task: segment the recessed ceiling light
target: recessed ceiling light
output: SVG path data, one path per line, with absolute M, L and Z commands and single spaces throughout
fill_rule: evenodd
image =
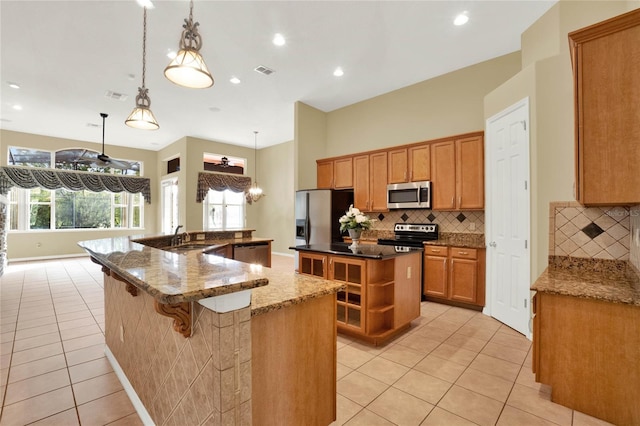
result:
M 8 86 L 14 89 L 18 89 L 20 88 L 19 84 L 18 84 L 14 82 L 7 82 Z
M 212 112 L 216 113 L 221 111 L 222 110 L 218 107 L 211 107 L 208 109 Z
M 334 76 L 339 77 L 343 76 L 344 74 L 344 72 L 342 68 L 341 67 L 337 67 L 334 71 L 333 74 Z
M 230 81 L 233 84 L 237 84 L 241 83 L 241 80 L 235 76 L 231 78 Z
M 14 105 L 13 104 L 13 109 L 15 110 L 19 110 L 18 111 L 23 109 L 24 108 L 20 105 L 16 105 L 18 104 Z
M 136 1 L 141 7 L 145 7 L 148 9 L 153 9 L 154 7 L 154 6 L 151 0 L 136 0 Z
M 456 16 L 454 20 L 454 25 L 459 26 L 466 24 L 468 22 L 469 18 L 466 11 L 464 11 L 464 12 Z
M 274 45 L 278 46 L 282 46 L 286 44 L 286 41 L 283 35 L 279 33 L 276 33 L 274 36 L 272 41 Z
M 168 50 L 167 54 L 166 55 L 168 58 L 172 60 L 176 58 L 177 54 L 178 53 L 172 50 Z

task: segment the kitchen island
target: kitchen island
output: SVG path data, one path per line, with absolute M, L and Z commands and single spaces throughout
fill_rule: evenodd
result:
M 537 381 L 551 386 L 551 401 L 615 424 L 625 425 L 640 424 L 640 406 L 637 400 L 640 381 L 640 281 L 637 271 L 628 263 L 621 261 L 550 256 L 549 266 L 530 288 L 537 292 L 533 300 L 533 350 L 532 367 Z
M 314 276 L 345 284 L 344 288 L 337 293 L 337 326 L 339 332 L 353 336 L 377 345 L 383 344 L 410 327 L 412 321 L 420 316 L 422 248 L 406 248 L 397 249 L 392 246 L 368 244 L 349 245 L 345 243 L 333 243 L 329 244 L 314 244 L 289 247 L 299 252 L 299 263 L 297 272 L 302 275 Z
M 305 276 L 279 273 L 258 265 L 252 265 L 205 253 L 200 248 L 180 250 L 152 243 L 160 237 L 130 239 L 123 237 L 78 243 L 104 271 L 106 354 L 144 422 L 160 424 L 307 424 L 327 425 L 336 418 L 336 293 L 344 284 Z M 222 241 L 211 240 L 201 241 L 203 246 L 214 246 Z

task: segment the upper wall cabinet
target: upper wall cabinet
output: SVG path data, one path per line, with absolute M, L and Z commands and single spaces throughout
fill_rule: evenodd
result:
M 317 160 L 317 189 L 338 189 L 353 188 L 353 157 L 345 157 L 332 160 Z
M 389 175 L 388 184 L 421 181 L 425 181 L 430 179 L 430 144 L 424 144 L 415 146 L 388 150 L 388 169 Z
M 431 148 L 432 209 L 437 210 L 475 210 L 484 208 L 484 147 L 482 135 L 477 135 L 464 138 L 434 143 Z
M 640 174 L 637 169 L 640 156 L 640 8 L 630 12 L 571 33 L 569 37 L 574 74 L 575 94 L 576 174 L 576 199 L 584 205 L 626 205 L 640 203 Z
M 387 173 L 387 152 L 382 151 L 369 154 L 358 155 L 353 158 L 354 166 L 354 206 L 365 212 L 379 212 L 388 211 L 386 199 Z

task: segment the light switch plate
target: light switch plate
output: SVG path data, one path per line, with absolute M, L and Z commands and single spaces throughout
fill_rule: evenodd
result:
M 196 234 L 196 240 L 205 240 L 205 234 L 199 233 L 200 234 Z

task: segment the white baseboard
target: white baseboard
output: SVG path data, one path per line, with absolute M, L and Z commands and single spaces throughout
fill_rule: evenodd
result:
M 9 264 L 13 263 L 30 261 L 47 260 L 57 259 L 70 258 L 84 257 L 88 257 L 90 255 L 87 253 L 77 253 L 75 254 L 58 255 L 46 256 L 33 257 L 21 258 L 12 258 L 7 260 Z
M 109 348 L 105 344 L 105 354 L 122 385 L 133 405 L 143 424 L 147 426 L 155 426 L 155 424 L 125 374 Z

